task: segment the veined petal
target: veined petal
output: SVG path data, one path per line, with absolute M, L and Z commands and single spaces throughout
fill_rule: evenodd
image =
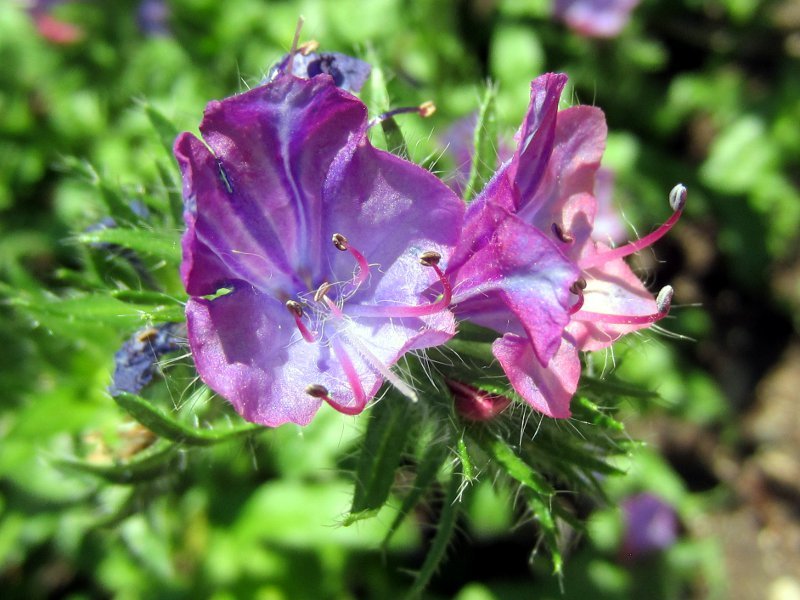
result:
M 569 407 L 570 401 L 576 390 L 580 374 L 580 363 L 576 347 L 567 337 L 563 338 L 555 354 L 547 367 L 543 367 L 536 358 L 529 340 L 509 333 L 493 343 L 492 350 L 515 390 L 524 400 L 536 410 L 547 416 L 558 418 L 568 418 L 571 413 Z
M 357 412 L 376 394 L 384 378 L 374 362 L 390 367 L 407 351 L 442 344 L 454 334 L 453 316 L 445 312 L 430 318 L 423 324 L 417 319 L 359 321 L 344 319 L 340 324 L 332 320 L 324 324 L 331 343 L 307 343 L 299 334 L 289 312 L 279 301 L 248 286 L 242 287 L 213 300 L 191 298 L 187 305 L 189 340 L 198 373 L 207 385 L 231 402 L 236 410 L 247 420 L 268 426 L 276 426 L 288 422 L 304 425 L 311 421 L 322 401 L 307 394 L 306 389 L 310 384 L 322 385 L 338 405 Z
M 558 113 L 552 150 L 547 168 L 535 193 L 522 199 L 518 214 L 526 221 L 545 231 L 549 231 L 553 222 L 562 225 L 562 214 L 566 200 L 577 194 L 594 194 L 595 178 L 604 152 L 607 135 L 607 127 L 603 112 L 595 107 L 583 106 L 574 106 Z
M 325 234 L 328 241 L 333 233 L 341 233 L 376 267 L 371 269 L 372 285 L 354 300 L 376 304 L 412 305 L 421 302 L 420 295 L 438 281 L 434 271 L 421 265 L 419 259 L 423 252 L 432 250 L 448 258 L 459 237 L 465 208 L 463 202 L 445 185 L 428 171 L 389 153 L 376 149 L 364 138 L 347 164 L 337 164 L 331 169 L 323 190 Z M 337 252 L 331 259 L 331 270 L 336 281 L 352 277 L 354 261 L 347 253 Z
M 321 75 L 307 80 L 285 75 L 270 83 L 235 97 L 209 104 L 200 129 L 224 172 L 227 186 L 232 190 L 226 202 L 216 202 L 198 211 L 220 220 L 219 229 L 239 228 L 240 237 L 252 239 L 251 245 L 269 249 L 273 262 L 292 264 L 296 271 L 314 279 L 325 278 L 322 253 L 329 243 L 322 231 L 323 213 L 322 190 L 326 176 L 336 163 L 346 163 L 365 135 L 367 111 L 365 105 L 352 95 L 336 87 L 329 76 Z
M 575 264 L 567 259 L 544 234 L 513 215 L 509 215 L 498 225 L 494 226 L 490 242 L 471 255 L 454 276 L 454 310 L 459 317 L 493 329 L 501 333 L 518 333 L 520 328 L 526 333 L 540 363 L 545 367 L 558 349 L 563 330 L 569 321 L 569 289 L 578 277 L 579 272 Z M 494 217 L 487 211 L 487 218 Z

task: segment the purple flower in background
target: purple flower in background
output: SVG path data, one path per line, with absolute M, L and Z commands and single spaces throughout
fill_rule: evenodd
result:
M 629 497 L 621 503 L 624 530 L 620 551 L 620 558 L 624 561 L 633 561 L 669 547 L 674 543 L 678 535 L 678 518 L 672 506 L 653 494 L 647 493 L 641 493 Z
M 632 10 L 639 4 L 639 0 L 555 0 L 554 9 L 555 16 L 564 21 L 570 28 L 583 35 L 594 37 L 608 38 L 618 35 L 628 22 Z
M 578 351 L 604 348 L 626 333 L 648 326 L 668 314 L 672 290 L 668 286 L 654 300 L 622 258 L 652 244 L 669 230 L 681 214 L 686 194 L 684 186 L 676 186 L 669 198 L 675 214 L 662 227 L 636 242 L 614 249 L 592 239 L 597 202 L 593 194 L 607 133 L 602 111 L 581 105 L 558 112 L 559 99 L 567 79 L 563 74 L 546 74 L 531 82 L 531 103 L 516 138 L 518 146 L 512 158 L 502 166 L 468 210 L 464 233 L 447 271 L 453 280 L 454 311 L 458 317 L 495 330 L 502 335 L 493 343 L 493 352 L 517 392 L 534 408 L 551 417 L 569 417 L 569 403 L 577 387 L 580 371 Z
M 153 37 L 170 35 L 170 30 L 168 24 L 170 17 L 170 9 L 165 0 L 142 0 L 139 5 L 137 11 L 137 21 L 140 31 L 145 34 Z
M 303 78 L 310 78 L 323 73 L 331 76 L 337 86 L 347 91 L 356 93 L 360 91 L 369 76 L 371 69 L 370 64 L 357 58 L 334 52 L 327 53 L 305 52 L 300 51 L 293 54 L 287 54 L 281 60 L 271 71 L 268 80 L 273 80 L 291 68 L 291 74 Z M 316 43 L 306 47 L 316 48 Z
M 404 353 L 444 343 L 454 334 L 454 319 L 448 308 L 451 290 L 437 262 L 447 260 L 457 240 L 463 217 L 463 203 L 441 182 L 424 169 L 371 146 L 367 138 L 367 110 L 364 104 L 341 88 L 325 73 L 306 79 L 280 72 L 273 81 L 246 93 L 208 105 L 200 128 L 204 141 L 186 132 L 177 139 L 174 150 L 183 174 L 186 225 L 181 274 L 190 298 L 187 305 L 188 340 L 200 377 L 248 420 L 273 427 L 286 422 L 308 424 L 323 400 L 347 415 L 360 412 L 386 379 L 412 399 L 415 392 L 389 369 Z

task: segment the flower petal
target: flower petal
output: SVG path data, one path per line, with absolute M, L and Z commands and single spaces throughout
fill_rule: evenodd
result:
M 536 410 L 547 416 L 557 418 L 568 418 L 571 413 L 569 407 L 570 401 L 576 390 L 580 374 L 580 363 L 576 348 L 568 338 L 564 337 L 554 356 L 547 367 L 543 367 L 535 357 L 529 340 L 509 333 L 495 341 L 492 346 L 493 352 L 517 393 Z
M 331 242 L 322 233 L 323 213 L 322 189 L 329 170 L 339 164 L 346 163 L 365 135 L 367 109 L 357 98 L 336 87 L 329 76 L 321 75 L 307 80 L 285 75 L 268 84 L 238 96 L 209 104 L 200 130 L 224 172 L 227 193 L 197 209 L 212 230 L 207 237 L 219 237 L 234 250 L 258 254 L 253 260 L 268 251 L 270 262 L 281 270 L 295 272 L 319 281 L 326 277 L 326 262 L 321 258 Z M 244 260 L 241 252 L 237 260 Z
M 498 225 L 494 225 L 495 215 L 490 211 L 485 211 L 486 218 L 492 220 L 493 229 L 491 240 L 469 258 L 459 269 L 454 278 L 454 292 L 455 311 L 458 316 L 502 333 L 526 333 L 540 363 L 546 366 L 559 347 L 562 331 L 569 321 L 569 288 L 579 276 L 578 268 L 565 257 L 545 235 L 513 215 L 509 215 Z

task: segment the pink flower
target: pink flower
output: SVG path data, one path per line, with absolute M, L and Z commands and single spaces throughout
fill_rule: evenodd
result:
M 594 37 L 607 38 L 617 36 L 629 21 L 631 11 L 638 5 L 639 0 L 556 0 L 554 6 L 554 15 L 566 23 L 570 28 L 583 35 Z
M 511 159 L 503 165 L 467 211 L 465 230 L 447 270 L 453 282 L 455 315 L 496 331 L 502 335 L 493 343 L 493 352 L 515 389 L 532 407 L 550 417 L 569 417 L 569 403 L 576 390 L 580 373 L 579 350 L 596 350 L 609 345 L 625 334 L 647 326 L 667 315 L 673 290 L 667 286 L 655 300 L 622 259 L 656 242 L 678 219 L 687 195 L 684 186 L 676 186 L 669 198 L 675 214 L 661 228 L 640 240 L 613 250 L 592 237 L 598 202 L 593 194 L 607 134 L 604 116 L 598 108 L 578 106 L 558 112 L 559 99 L 567 78 L 562 74 L 545 74 L 532 82 L 530 106 L 517 136 L 517 148 Z

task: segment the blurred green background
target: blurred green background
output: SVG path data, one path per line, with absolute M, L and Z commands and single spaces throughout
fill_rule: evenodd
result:
M 3 597 L 394 598 L 406 591 L 431 539 L 436 502 L 421 507 L 382 550 L 381 543 L 396 506 L 347 528 L 339 525 L 351 502 L 352 451 L 364 424 L 326 410 L 306 429 L 289 426 L 194 453 L 177 453 L 165 477 L 111 486 L 55 463 L 66 456 L 97 454 L 122 459 L 137 452 L 140 431 L 106 394 L 115 352 L 137 326 L 136 319 L 112 319 L 116 306 L 96 306 L 97 318 L 42 312 L 37 304 L 69 295 L 76 271 L 99 258 L 78 244 L 76 236 L 107 215 L 109 202 L 139 200 L 155 214 L 175 192 L 175 167 L 148 115 L 148 106 L 183 130 L 196 130 L 206 102 L 255 86 L 289 48 L 299 14 L 306 18 L 302 38 L 319 40 L 322 49 L 362 56 L 381 68 L 392 108 L 434 100 L 439 110 L 430 119 L 402 118 L 411 158 L 447 178 L 455 166 L 444 148 L 451 124 L 476 112 L 488 81 L 497 84 L 497 126 L 510 139 L 527 106 L 530 80 L 546 71 L 563 71 L 571 77 L 567 99 L 603 108 L 611 131 L 604 165 L 616 172 L 615 201 L 633 231 L 645 233 L 668 216 L 667 191 L 680 180 L 691 190 L 683 221 L 636 265 L 653 290 L 669 282 L 677 291 L 666 333 L 630 340 L 591 361 L 598 373 L 614 369 L 621 379 L 660 393 L 657 401 L 629 401 L 624 408 L 628 435 L 646 443 L 623 462 L 628 475 L 606 481 L 611 506 L 587 506 L 588 532 L 566 538 L 564 578 L 558 581 L 531 556 L 536 534 L 512 506 L 513 492 L 480 478 L 448 556 L 426 593 L 430 598 L 800 598 L 800 523 L 796 507 L 800 497 L 800 319 L 800 3 L 796 0 L 643 0 L 619 36 L 601 41 L 580 36 L 552 17 L 548 0 L 335 1 L 187 0 L 52 3 L 46 15 L 63 25 L 48 29 L 18 1 L 0 3 L 0 289 L 5 299 L 0 329 L 0 581 Z M 618 559 L 623 518 L 615 503 L 640 491 L 652 491 L 674 507 L 680 518 L 680 540 L 668 549 L 631 564 Z M 209 399 L 183 395 L 192 374 L 177 365 L 168 388 L 173 404 L 186 412 Z M 177 285 L 174 267 L 154 260 L 147 265 L 166 288 Z M 386 100 L 368 82 L 362 97 L 377 114 Z M 179 235 L 180 222 L 166 219 L 158 231 Z M 148 22 L 142 9 L 167 11 Z M 98 287 L 108 273 L 95 264 Z

